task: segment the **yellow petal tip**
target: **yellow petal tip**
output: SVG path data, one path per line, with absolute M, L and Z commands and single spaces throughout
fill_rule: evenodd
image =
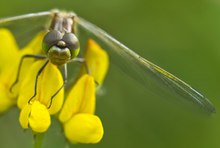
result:
M 93 115 L 89 114 L 85 114 L 81 113 L 83 114 L 78 114 L 76 115 L 64 125 L 64 129 L 65 135 L 70 142 L 75 143 L 81 143 L 90 144 L 88 143 L 94 144 L 100 142 L 103 136 L 104 132 L 103 128 L 102 123 L 98 116 Z

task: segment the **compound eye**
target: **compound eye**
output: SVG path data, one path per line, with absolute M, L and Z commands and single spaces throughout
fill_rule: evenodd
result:
M 79 45 L 79 41 L 77 37 L 72 33 L 65 33 L 62 40 L 66 43 L 67 48 L 70 50 L 71 54 L 71 58 L 75 58 L 78 54 L 80 49 Z
M 44 50 L 45 50 L 47 53 L 49 49 L 53 46 L 57 44 L 57 42 L 61 40 L 62 39 L 62 35 L 59 31 L 53 30 L 51 31 L 49 31 L 45 36 L 43 40 L 43 45 L 42 45 Z
M 72 33 L 65 33 L 62 40 L 65 42 L 67 47 L 71 50 L 75 50 L 79 48 L 79 41 L 77 37 Z

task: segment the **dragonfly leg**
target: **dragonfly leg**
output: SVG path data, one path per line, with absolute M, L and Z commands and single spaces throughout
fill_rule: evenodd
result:
M 37 92 L 37 89 L 38 79 L 43 70 L 46 66 L 48 64 L 49 60 L 47 60 L 39 70 L 36 76 L 35 81 L 34 94 L 29 100 L 28 103 L 30 104 L 32 99 L 36 96 Z
M 77 62 L 82 63 L 83 63 L 85 67 L 87 74 L 91 74 L 90 70 L 89 69 L 88 65 L 85 59 L 83 58 L 75 58 L 71 60 L 67 63 Z
M 84 64 L 87 74 L 91 75 L 91 72 L 85 59 L 83 58 L 75 58 L 71 60 L 67 63 L 75 62 L 79 62 Z M 96 85 L 98 86 L 100 84 L 95 80 Z
M 12 92 L 13 87 L 17 84 L 19 80 L 20 72 L 24 59 L 31 58 L 39 59 L 43 59 L 47 58 L 46 55 L 36 55 L 29 54 L 22 56 L 22 57 L 19 64 L 17 73 L 16 78 L 16 79 L 12 84 L 10 88 L 10 92 Z
M 56 95 L 60 92 L 63 87 L 64 89 L 64 87 L 67 82 L 67 65 L 66 63 L 63 67 L 63 72 L 62 73 L 64 81 L 63 80 L 63 85 L 51 96 L 50 103 L 48 107 L 48 109 L 51 107 L 52 103 L 53 100 Z

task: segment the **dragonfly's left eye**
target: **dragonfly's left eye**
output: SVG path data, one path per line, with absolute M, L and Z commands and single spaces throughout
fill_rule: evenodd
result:
M 77 37 L 72 33 L 65 33 L 62 39 L 62 41 L 64 41 L 66 45 L 66 47 L 70 50 L 71 54 L 72 59 L 73 58 L 77 56 L 79 52 L 80 47 L 79 45 L 79 41 Z
M 59 31 L 53 30 L 49 32 L 45 35 L 45 36 L 43 40 L 43 45 L 42 45 L 44 50 L 46 51 L 46 54 L 50 48 L 58 43 L 58 41 L 59 41 L 61 40 L 63 36 L 62 35 Z

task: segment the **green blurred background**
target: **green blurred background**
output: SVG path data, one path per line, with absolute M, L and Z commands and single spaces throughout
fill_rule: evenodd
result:
M 26 0 L 1 0 L 0 5 L 0 17 L 3 17 L 48 10 L 55 8 L 74 11 L 79 15 L 96 24 L 108 32 L 120 41 L 144 57 L 169 71 L 187 82 L 205 94 L 213 102 L 217 109 L 217 113 L 212 115 L 207 115 L 199 110 L 190 108 L 177 102 L 159 98 L 154 94 L 146 92 L 142 86 L 128 77 L 112 64 L 105 83 L 106 95 L 99 99 L 97 103 L 97 113 L 102 120 L 105 130 L 105 134 L 102 142 L 96 145 L 72 145 L 71 147 L 129 148 L 138 147 L 161 148 L 220 148 L 220 117 L 218 108 L 220 107 L 219 77 L 220 73 L 220 1 L 216 0 L 150 0 L 111 0 L 109 1 L 99 0 L 38 0 L 34 1 Z M 29 132 L 23 132 L 18 123 L 18 113 L 17 109 L 12 109 L 5 115 L 0 118 L 0 148 L 6 148 L 31 147 L 33 141 Z M 46 136 L 44 147 L 52 147 L 56 148 L 65 147 L 65 140 L 54 127 L 54 123 Z

